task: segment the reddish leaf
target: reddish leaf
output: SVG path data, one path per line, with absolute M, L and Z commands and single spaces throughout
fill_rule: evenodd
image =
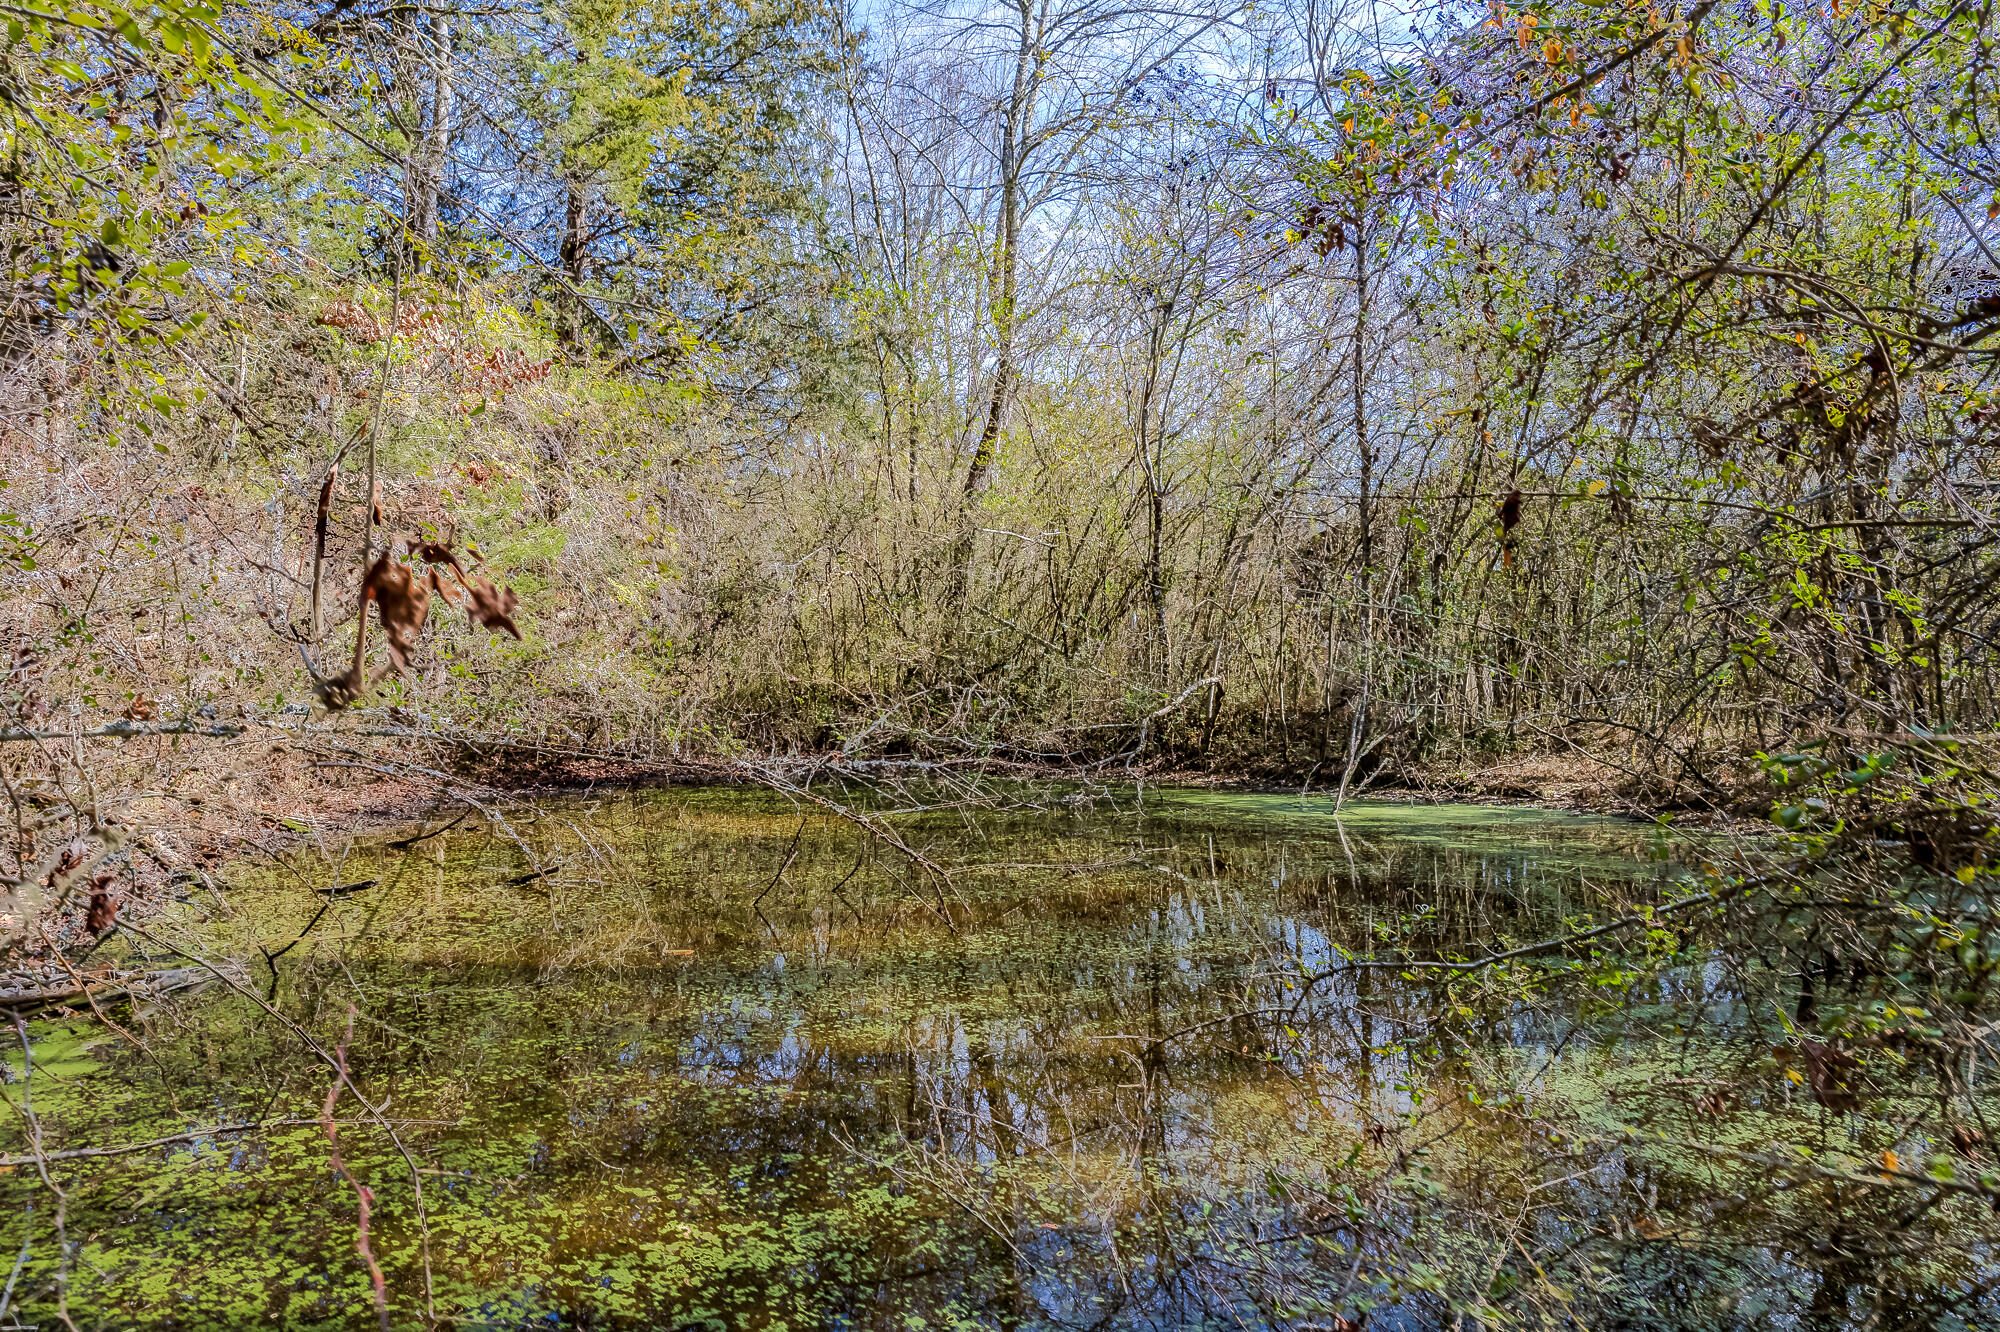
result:
M 86 914 L 85 924 L 87 931 L 94 935 L 101 934 L 110 929 L 116 923 L 120 902 L 107 888 L 98 888 L 91 893 Z
M 1850 1111 L 1859 1107 L 1861 1100 L 1857 1090 L 1859 1062 L 1852 1054 L 1835 1046 L 1802 1038 L 1798 1044 L 1806 1062 L 1808 1084 L 1815 1098 L 1828 1108 L 1838 1111 Z
M 415 578 L 409 567 L 395 560 L 386 550 L 370 570 L 361 591 L 364 616 L 367 601 L 372 599 L 376 602 L 388 650 L 395 670 L 405 670 L 428 613 L 430 589 Z
M 468 611 L 472 620 L 493 631 L 505 631 L 520 641 L 522 637 L 511 616 L 518 604 L 518 598 L 511 588 L 499 587 L 490 581 L 468 576 L 464 581 L 469 599 Z

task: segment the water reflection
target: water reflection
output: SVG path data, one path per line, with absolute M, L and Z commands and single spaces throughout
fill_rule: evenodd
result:
M 1622 1147 L 1549 1141 L 1542 1109 L 1616 1106 L 1617 1075 L 1658 1082 L 1672 1025 L 1628 1012 L 1612 1024 L 1570 1001 L 1465 1003 L 1435 980 L 1364 969 L 1304 988 L 1303 976 L 1389 944 L 1414 956 L 1474 951 L 1548 931 L 1667 869 L 1647 828 L 1531 812 L 1359 806 L 1342 819 L 1283 798 L 1171 796 L 1146 808 L 903 819 L 903 837 L 953 873 L 945 892 L 851 825 L 749 792 L 679 791 L 548 805 L 511 840 L 501 828 L 461 828 L 404 851 L 356 846 L 338 866 L 294 866 L 326 882 L 383 881 L 333 907 L 275 967 L 274 1010 L 218 989 L 140 1020 L 147 1050 L 100 1045 L 59 1085 L 35 1087 L 53 1141 L 128 1142 L 246 1118 L 307 1122 L 70 1166 L 68 1309 L 78 1325 L 368 1327 L 376 1319 L 355 1248 L 355 1204 L 313 1123 L 329 1079 L 299 1033 L 331 1046 L 353 1013 L 352 1075 L 397 1131 L 351 1123 L 342 1142 L 377 1198 L 374 1235 L 399 1326 L 584 1327 L 1330 1327 L 1368 1312 L 1370 1329 L 1439 1326 L 1468 1301 L 1555 1323 L 1583 1309 L 1652 1326 L 1760 1326 L 1768 1311 L 1743 1307 L 1744 1258 L 1706 1243 L 1741 1200 Z M 257 956 L 297 937 L 322 904 L 295 875 L 244 866 L 223 913 L 195 900 L 157 933 Z M 1766 1249 L 1770 1312 L 1810 1310 L 1814 1268 Z M 24 1267 L 31 1314 L 50 1316 L 57 1258 L 47 1231 Z M 1741 1003 L 1721 977 L 1696 970 L 1648 1005 Z M 33 1183 L 9 1176 L 18 1218 Z M 1657 1241 L 1692 1217 L 1687 1243 Z

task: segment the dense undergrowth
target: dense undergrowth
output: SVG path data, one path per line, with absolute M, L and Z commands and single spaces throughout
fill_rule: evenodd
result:
M 1599 758 L 1639 802 L 1716 803 L 1758 782 L 1757 754 L 1986 728 L 1991 690 L 1984 245 L 1979 61 L 1916 94 L 1910 70 L 1946 71 L 1984 39 L 1972 18 L 1908 35 L 1909 18 L 1688 15 L 1661 23 L 1529 11 L 1419 29 L 1408 61 L 1272 74 L 1261 102 L 1169 58 L 1211 38 L 1222 61 L 1249 17 L 1220 11 L 1190 27 L 1135 9 L 1129 46 L 1053 43 L 1027 103 L 947 76 L 906 44 L 942 15 L 858 36 L 840 13 L 762 7 L 385 18 L 258 10 L 53 11 L 10 29 L 12 282 L 6 395 L 12 717 L 47 732 L 309 705 L 346 660 L 375 553 L 443 542 L 519 594 L 521 641 L 482 642 L 437 613 L 379 695 L 445 731 L 522 733 L 650 754 L 815 753 L 1133 765 L 1400 783 L 1525 750 Z M 1781 89 L 1809 63 L 1871 95 L 1786 111 Z M 556 54 L 595 43 L 624 63 L 571 75 Z M 987 175 L 975 148 L 990 131 L 1018 145 Z M 1304 37 L 1271 14 L 1267 45 Z

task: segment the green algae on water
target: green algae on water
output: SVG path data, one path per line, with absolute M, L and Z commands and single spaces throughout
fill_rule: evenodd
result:
M 32 1165 L 10 1170 L 0 1246 L 24 1254 L 14 1304 L 29 1321 L 53 1322 L 59 1293 L 77 1326 L 366 1328 L 377 1323 L 352 1189 L 332 1168 L 321 1113 L 337 1044 L 376 1115 L 344 1092 L 336 1106 L 343 1157 L 374 1197 L 371 1235 L 396 1327 L 862 1328 L 1294 1327 L 1372 1306 L 1384 1326 L 1429 1327 L 1451 1304 L 1534 1279 L 1477 1224 L 1530 1178 L 1562 1179 L 1564 1226 L 1650 1187 L 1649 1226 L 1669 1225 L 1688 1163 L 1653 1159 L 1635 1185 L 1612 1150 L 1579 1176 L 1568 1145 L 1524 1129 L 1539 1103 L 1600 1134 L 1619 1130 L 1619 1087 L 1683 1075 L 1668 1029 L 1634 1034 L 1632 1001 L 1478 1008 L 1436 981 L 1370 970 L 1300 989 L 1313 973 L 1375 948 L 1448 955 L 1557 929 L 1668 866 L 1649 826 L 1534 811 L 1354 804 L 1173 792 L 1108 806 L 907 817 L 901 833 L 953 874 L 944 890 L 850 825 L 760 791 L 674 790 L 546 803 L 397 849 L 380 841 L 229 873 L 224 903 L 193 896 L 153 933 L 251 962 L 242 990 L 219 984 L 122 1017 L 141 1049 L 80 1018 L 35 1022 L 36 1076 L 6 1089 L 55 1151 L 166 1140 L 122 1155 L 54 1161 L 70 1253 L 59 1261 L 51 1195 Z M 1575 1294 L 1605 1309 L 1663 1309 L 1658 1326 L 1716 1326 L 1746 1270 L 1704 1252 L 1655 1250 L 1640 1271 Z M 331 900 L 313 888 L 377 881 Z

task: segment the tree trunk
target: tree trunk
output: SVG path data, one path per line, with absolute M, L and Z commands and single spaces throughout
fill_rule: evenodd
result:
M 988 484 L 1015 376 L 1015 333 L 1023 160 L 1030 148 L 1028 135 L 1036 89 L 1035 30 L 1030 9 L 1021 3 L 1016 8 L 1019 24 L 1019 41 L 1013 84 L 1002 118 L 997 186 L 1000 197 L 998 230 L 990 280 L 993 293 L 991 316 L 994 335 L 995 367 L 985 418 L 962 488 L 960 534 L 954 551 L 950 601 L 961 604 L 968 589 L 976 523 L 972 510 L 975 498 Z
M 588 198 L 582 183 L 572 180 L 565 184 L 565 208 L 563 230 L 558 249 L 559 264 L 574 293 L 579 291 L 588 271 Z M 561 322 L 560 339 L 565 348 L 574 350 L 581 346 L 583 327 L 587 319 L 579 294 L 568 294 L 565 303 L 568 308 Z
M 425 110 L 419 88 L 423 62 L 418 10 L 412 5 L 400 5 L 390 11 L 388 24 L 391 37 L 391 119 L 404 138 L 401 156 L 402 180 L 402 227 L 395 254 L 398 265 L 408 261 L 411 241 L 426 206 L 426 188 L 422 141 Z
M 1156 455 L 1154 437 L 1162 432 L 1155 424 L 1155 404 L 1163 364 L 1168 322 L 1174 314 L 1171 300 L 1155 306 L 1149 321 L 1146 376 L 1141 391 L 1137 441 L 1137 451 L 1147 507 L 1148 537 L 1145 571 L 1146 594 L 1152 621 L 1155 681 L 1163 690 L 1169 688 L 1171 670 L 1168 629 L 1164 601 L 1163 548 L 1163 493 L 1159 474 L 1163 459 Z
M 1365 395 L 1365 342 L 1369 309 L 1369 276 L 1362 218 L 1357 210 L 1354 241 L 1355 251 L 1356 310 L 1351 368 L 1351 385 L 1354 429 L 1359 461 L 1358 523 L 1361 582 L 1364 598 L 1368 591 L 1373 566 L 1372 495 L 1374 484 L 1374 452 L 1368 429 Z
M 989 476 L 1014 376 L 1014 329 L 1018 282 L 1018 245 L 1020 225 L 1022 160 L 1027 150 L 1026 129 L 1034 98 L 1034 40 L 1029 10 L 1024 6 L 1019 9 L 1020 37 L 1014 81 L 1002 125 L 999 168 L 1000 217 L 992 271 L 993 305 L 991 313 L 995 342 L 995 372 L 985 421 L 963 486 L 968 499 L 982 489 Z
M 440 201 L 449 159 L 449 145 L 454 109 L 454 90 L 452 74 L 452 41 L 447 16 L 437 13 L 431 23 L 433 75 L 430 122 L 417 178 L 417 194 L 412 203 L 411 231 L 418 244 L 417 255 L 420 265 L 427 264 L 434 250 L 439 230 Z

